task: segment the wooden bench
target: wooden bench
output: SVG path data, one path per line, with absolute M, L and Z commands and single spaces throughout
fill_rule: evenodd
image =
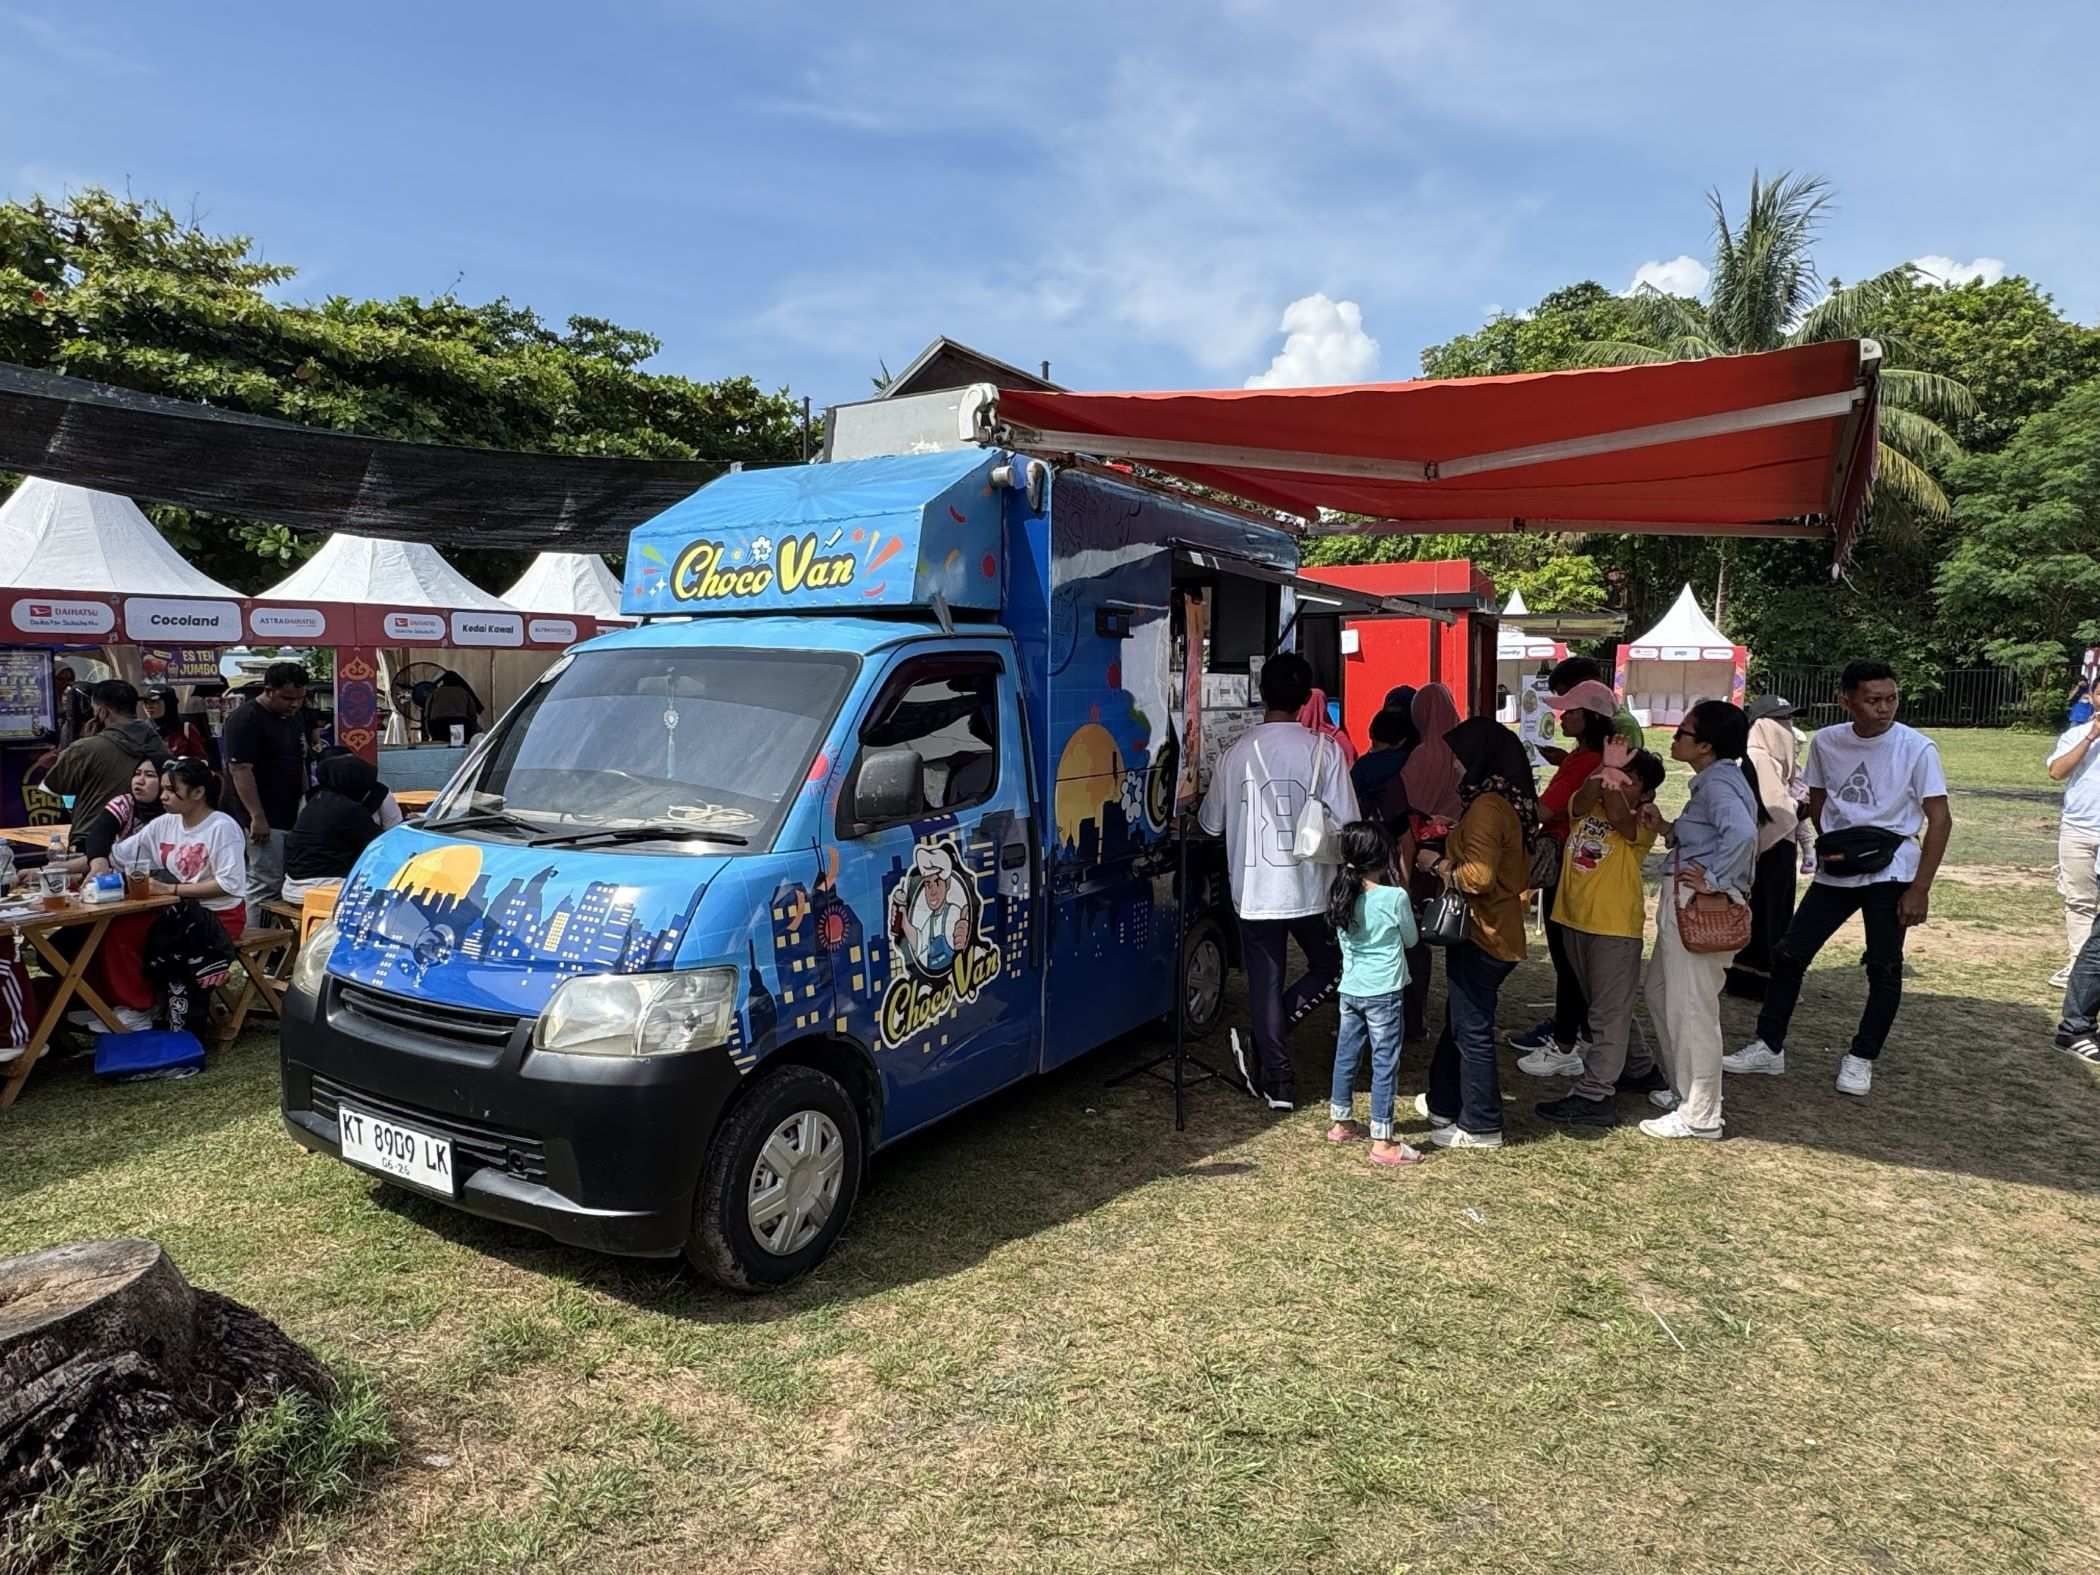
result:
M 238 1038 L 251 1012 L 258 1007 L 281 1019 L 283 999 L 302 938 L 300 905 L 279 900 L 264 904 L 262 924 L 251 924 L 233 944 L 242 975 L 237 986 L 231 979 L 219 996 L 225 1011 L 215 1035 L 223 1043 Z

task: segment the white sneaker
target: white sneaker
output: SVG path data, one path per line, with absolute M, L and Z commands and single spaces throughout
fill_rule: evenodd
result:
M 68 1025 L 91 1032 L 102 1032 L 104 1026 L 94 1012 L 84 1007 L 66 1012 L 63 1021 Z
M 111 1010 L 120 1025 L 119 1032 L 129 1033 L 150 1030 L 154 1025 L 153 1015 L 147 1011 L 115 1005 Z M 90 1013 L 89 1031 L 98 1035 L 110 1032 L 108 1025 Z
M 1534 1051 L 1520 1058 L 1516 1064 L 1519 1070 L 1534 1077 L 1547 1078 L 1578 1076 L 1584 1071 L 1585 1061 L 1581 1053 L 1552 1049 Z
M 1836 1087 L 1839 1092 L 1857 1096 L 1865 1096 L 1870 1092 L 1873 1074 L 1873 1063 L 1848 1053 L 1841 1059 L 1836 1079 Z
M 2060 989 L 2067 988 L 2070 984 L 2072 973 L 2072 965 L 2068 963 L 2051 976 L 2048 982 L 2052 987 Z
M 1432 1127 L 1430 1141 L 1436 1146 L 1443 1148 L 1499 1149 L 1503 1146 L 1503 1135 L 1499 1132 L 1484 1134 L 1474 1134 L 1451 1123 Z
M 1283 1099 L 1273 1095 L 1263 1095 L 1264 1100 L 1268 1109 L 1273 1112 L 1287 1113 L 1295 1111 L 1295 1103 L 1291 1100 Z
M 1673 1091 L 1666 1088 L 1650 1091 L 1647 1097 L 1652 1106 L 1662 1111 L 1674 1111 L 1678 1103 L 1678 1098 Z
M 1430 1110 L 1427 1093 L 1416 1095 L 1412 1106 L 1417 1116 L 1430 1122 L 1433 1129 L 1443 1129 L 1455 1125 L 1451 1119 L 1435 1116 Z
M 1638 1126 L 1645 1135 L 1662 1139 L 1696 1139 L 1706 1141 L 1718 1141 L 1722 1136 L 1722 1128 L 1701 1129 L 1691 1127 L 1685 1120 L 1681 1112 L 1673 1109 L 1666 1114 L 1641 1121 Z
M 1752 1074 L 1783 1075 L 1786 1069 L 1784 1051 L 1774 1051 L 1758 1038 L 1740 1051 L 1724 1056 L 1722 1062 L 1725 1071 L 1734 1074 Z

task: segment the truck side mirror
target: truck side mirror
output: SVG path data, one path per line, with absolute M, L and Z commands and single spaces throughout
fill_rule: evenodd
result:
M 853 818 L 859 831 L 923 814 L 925 763 L 916 750 L 905 745 L 869 749 L 862 757 L 856 778 L 853 802 Z

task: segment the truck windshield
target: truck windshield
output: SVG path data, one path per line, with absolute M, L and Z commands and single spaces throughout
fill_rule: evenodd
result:
M 558 664 L 501 723 L 435 803 L 423 824 L 433 830 L 449 825 L 500 838 L 562 840 L 616 848 L 644 844 L 652 827 L 668 841 L 758 846 L 768 840 L 808 772 L 811 760 L 856 669 L 851 656 L 754 650 L 649 648 L 579 652 Z

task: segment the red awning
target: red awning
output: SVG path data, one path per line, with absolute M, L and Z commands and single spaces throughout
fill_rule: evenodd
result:
M 1760 354 L 1646 366 L 1328 388 L 1089 394 L 982 389 L 976 435 L 1016 449 L 1134 461 L 1316 521 L 1323 510 L 1371 517 L 1377 530 L 1486 531 L 1541 529 L 1697 534 L 1835 535 L 1841 556 L 1856 523 L 1876 454 L 1878 345 L 1849 340 Z

